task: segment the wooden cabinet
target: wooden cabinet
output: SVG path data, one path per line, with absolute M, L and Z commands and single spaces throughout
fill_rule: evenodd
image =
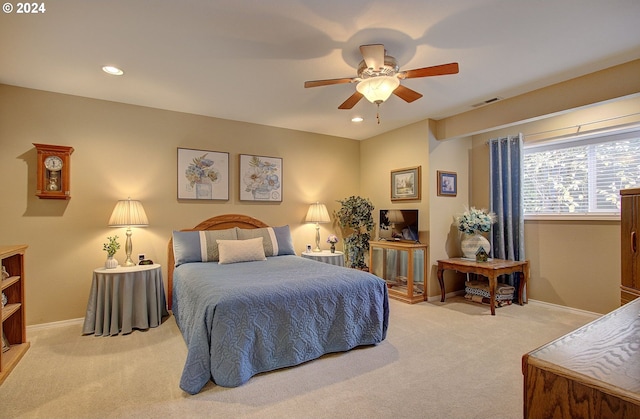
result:
M 543 418 L 640 418 L 640 346 L 637 341 L 640 334 L 640 298 L 582 327 L 523 356 L 522 365 L 524 380 L 524 419 Z
M 640 236 L 640 195 L 640 189 L 629 189 L 620 191 L 621 197 L 621 304 L 624 304 L 640 296 Z
M 427 245 L 415 243 L 388 241 L 370 241 L 370 269 L 373 274 L 385 280 L 388 288 L 389 297 L 410 303 L 426 301 L 427 297 L 427 273 L 426 269 Z
M 29 344 L 26 340 L 25 305 L 25 291 L 24 258 L 27 245 L 12 245 L 10 246 L 0 246 L 0 262 L 9 274 L 8 278 L 1 280 L 1 289 L 7 299 L 7 304 L 3 307 L 0 303 L 0 314 L 2 321 L 0 327 L 3 336 L 10 345 L 8 350 L 0 353 L 0 382 L 1 384 L 29 348 Z

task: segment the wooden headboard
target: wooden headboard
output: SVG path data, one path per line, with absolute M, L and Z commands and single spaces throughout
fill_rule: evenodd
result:
M 180 231 L 222 230 L 236 227 L 244 229 L 251 229 L 269 227 L 264 222 L 249 216 L 238 214 L 226 214 L 213 217 L 203 221 L 191 229 L 184 229 Z M 168 244 L 167 272 L 168 270 L 168 308 L 171 309 L 172 305 L 173 283 L 173 273 L 175 266 L 175 259 L 173 251 L 173 243 L 171 237 Z

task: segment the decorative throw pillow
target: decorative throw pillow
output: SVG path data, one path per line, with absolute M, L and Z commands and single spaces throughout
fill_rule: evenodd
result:
M 237 236 L 239 240 L 242 240 L 259 237 L 263 237 L 263 243 L 265 256 L 295 255 L 289 225 L 278 227 L 272 227 L 252 229 L 237 229 Z
M 219 264 L 226 264 L 242 262 L 257 261 L 262 261 L 266 260 L 263 244 L 263 240 L 261 237 L 245 240 L 217 240 L 219 253 Z
M 233 228 L 222 230 L 192 231 L 173 231 L 173 245 L 175 264 L 176 267 L 183 263 L 196 262 L 210 262 L 219 260 L 217 239 L 226 240 L 237 240 L 237 228 Z

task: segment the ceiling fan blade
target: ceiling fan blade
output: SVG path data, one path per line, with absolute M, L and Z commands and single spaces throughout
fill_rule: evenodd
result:
M 458 63 L 450 63 L 446 64 L 410 70 L 405 71 L 398 74 L 398 77 L 403 79 L 424 77 L 444 75 L 452 74 L 456 74 L 459 72 L 459 68 Z
M 377 71 L 384 67 L 385 50 L 383 44 L 374 44 L 370 45 L 364 45 L 360 46 L 360 50 L 367 67 L 376 71 Z
M 323 86 L 339 84 L 350 83 L 354 81 L 354 78 L 341 78 L 337 79 L 318 80 L 312 81 L 307 81 L 304 83 L 304 87 L 306 88 Z
M 339 109 L 352 109 L 360 100 L 363 96 L 364 95 L 357 91 L 352 95 L 344 102 L 337 108 Z
M 392 93 L 409 103 L 421 98 L 423 95 L 417 92 L 402 85 L 399 85 Z

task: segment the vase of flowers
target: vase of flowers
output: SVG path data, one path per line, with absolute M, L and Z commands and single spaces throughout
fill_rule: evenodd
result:
M 342 205 L 341 209 L 336 213 L 336 217 L 342 230 L 342 234 L 344 238 L 345 251 L 349 267 L 364 270 L 368 270 L 365 260 L 365 255 L 369 249 L 369 242 L 374 225 L 372 214 L 374 206 L 368 199 L 357 196 L 352 196 L 343 200 L 338 200 Z M 345 236 L 345 229 L 351 232 L 348 236 Z
M 118 237 L 117 235 L 112 237 L 107 237 L 108 242 L 103 244 L 103 250 L 107 252 L 107 259 L 105 263 L 105 268 L 110 269 L 116 268 L 118 265 L 118 263 L 114 256 L 117 251 L 120 247 L 120 245 L 117 241 Z
M 461 242 L 462 251 L 465 258 L 476 259 L 476 254 L 482 246 L 487 255 L 490 251 L 490 243 L 482 233 L 490 232 L 492 224 L 496 222 L 496 215 L 484 209 L 478 210 L 474 206 L 455 219 L 459 231 L 466 235 Z
M 194 158 L 185 171 L 185 176 L 189 182 L 191 187 L 195 187 L 196 195 L 196 199 L 213 199 L 213 184 L 218 182 L 219 178 L 219 172 L 214 169 L 214 161 L 206 157 L 208 153 L 206 153 L 201 156 Z
M 336 235 L 332 234 L 328 236 L 327 243 L 330 243 L 330 249 L 331 253 L 335 253 L 335 246 L 338 241 L 338 237 Z

